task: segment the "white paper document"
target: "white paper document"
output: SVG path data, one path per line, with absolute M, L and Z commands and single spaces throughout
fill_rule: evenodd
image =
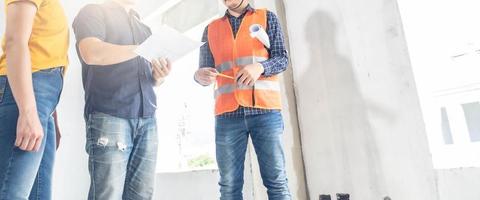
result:
M 153 34 L 138 47 L 135 51 L 135 53 L 149 61 L 158 58 L 167 58 L 173 62 L 179 59 L 197 49 L 201 47 L 205 43 L 201 42 L 195 41 L 187 37 L 175 30 L 167 26 L 163 26 L 158 29 L 156 29 L 156 33 Z

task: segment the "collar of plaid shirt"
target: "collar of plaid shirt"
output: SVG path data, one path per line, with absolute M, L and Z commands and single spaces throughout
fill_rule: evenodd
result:
M 242 13 L 238 18 L 242 18 L 247 12 L 255 12 L 255 10 L 249 3 Z M 230 14 L 228 10 L 226 10 L 225 13 L 224 18 L 230 17 L 234 17 L 234 16 Z

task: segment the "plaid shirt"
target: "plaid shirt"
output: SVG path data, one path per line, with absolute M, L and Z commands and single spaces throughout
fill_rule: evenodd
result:
M 267 15 L 267 26 L 266 31 L 270 39 L 271 47 L 268 51 L 271 58 L 263 62 L 259 62 L 264 66 L 264 73 L 261 75 L 268 76 L 272 76 L 285 71 L 288 65 L 288 55 L 285 44 L 283 33 L 277 16 L 268 10 Z M 207 43 L 200 48 L 200 58 L 199 67 L 215 67 L 214 58 L 208 44 L 208 25 L 205 29 L 202 39 L 202 41 Z M 239 106 L 241 107 L 235 111 L 222 114 L 218 117 L 242 117 L 248 115 L 255 115 L 273 112 L 279 112 L 279 110 L 272 110 Z M 234 35 L 236 35 L 243 19 L 247 12 L 255 12 L 255 9 L 249 5 L 241 16 L 237 17 L 232 16 L 227 10 L 225 16 L 229 19 Z

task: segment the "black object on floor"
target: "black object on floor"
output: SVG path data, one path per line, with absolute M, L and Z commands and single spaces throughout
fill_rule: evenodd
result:
M 336 196 L 337 196 L 337 200 L 350 200 L 350 195 L 345 193 L 337 193 Z
M 331 200 L 331 196 L 329 195 L 322 195 L 324 194 L 320 195 L 320 200 Z

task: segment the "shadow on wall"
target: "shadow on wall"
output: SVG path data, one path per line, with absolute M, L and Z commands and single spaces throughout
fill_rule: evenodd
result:
M 292 191 L 296 198 L 302 199 L 306 199 L 308 194 L 308 188 L 306 182 L 307 177 L 305 176 L 304 163 L 303 157 L 301 151 L 301 143 L 300 132 L 298 122 L 298 113 L 296 105 L 297 105 L 295 97 L 294 87 L 293 72 L 292 62 L 288 62 L 291 64 L 283 74 L 283 80 L 285 83 L 285 90 L 287 94 L 288 111 L 289 115 L 287 123 L 291 125 L 293 130 L 292 143 L 295 145 L 290 149 L 292 157 L 292 162 L 296 162 L 293 165 L 293 170 L 296 175 L 295 177 L 296 187 L 289 187 Z M 290 53 L 290 48 L 288 34 L 288 27 L 284 25 L 286 24 L 286 14 L 284 0 L 275 0 L 275 5 L 278 17 L 282 23 L 282 27 L 284 34 L 286 47 Z
M 315 11 L 308 19 L 306 26 L 305 35 L 310 54 L 310 61 L 307 69 L 298 81 L 300 88 L 300 103 L 303 103 L 303 123 L 302 138 L 304 146 L 306 168 L 311 192 L 319 192 L 332 194 L 337 193 L 351 193 L 353 199 L 377 199 L 385 192 L 382 168 L 375 135 L 369 122 L 367 104 L 363 97 L 356 78 L 355 69 L 350 60 L 350 49 L 348 39 L 344 32 L 343 27 L 337 27 L 336 23 L 328 13 L 321 11 Z

